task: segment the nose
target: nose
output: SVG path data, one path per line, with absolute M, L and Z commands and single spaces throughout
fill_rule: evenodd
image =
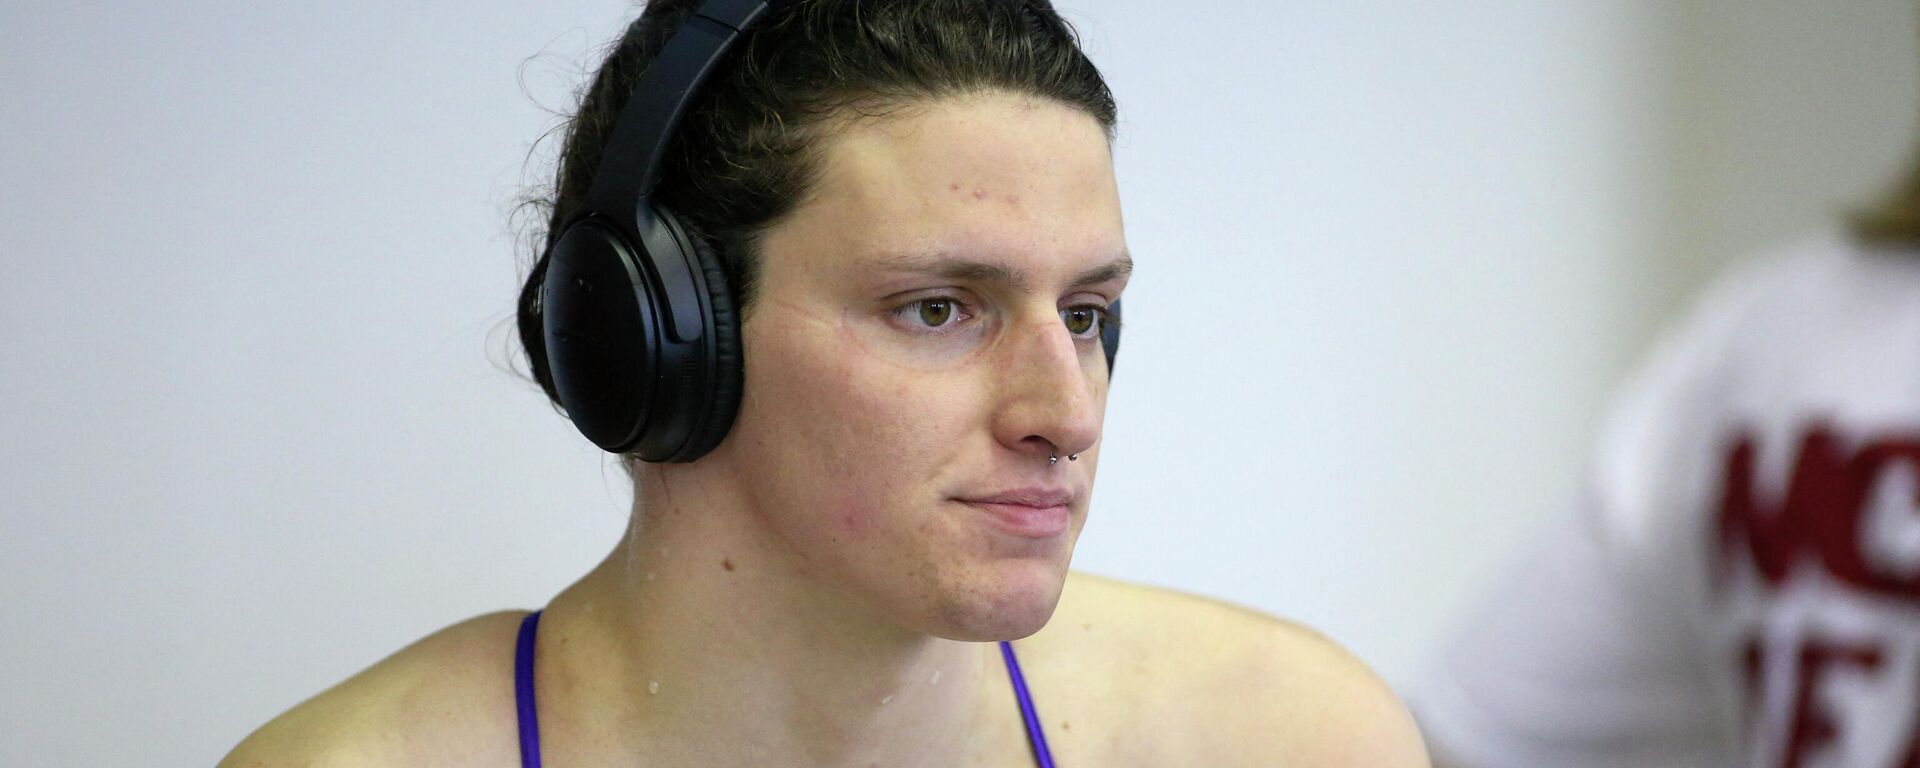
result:
M 1043 461 L 1050 455 L 1067 456 L 1084 452 L 1093 447 L 1100 436 L 1107 382 L 1098 341 L 1077 342 L 1056 313 L 1017 325 L 1002 346 L 997 379 L 1000 395 L 993 428 L 999 442 L 1021 454 Z

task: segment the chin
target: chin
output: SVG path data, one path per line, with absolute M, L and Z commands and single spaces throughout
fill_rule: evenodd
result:
M 953 640 L 984 642 L 1021 639 L 1037 632 L 1051 619 L 1062 591 L 1066 572 L 1064 564 L 1025 561 L 1002 564 L 982 581 L 944 596 L 942 604 L 933 618 L 938 627 L 929 634 Z

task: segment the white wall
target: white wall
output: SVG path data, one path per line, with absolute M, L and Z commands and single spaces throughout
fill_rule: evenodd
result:
M 432 629 L 481 611 L 538 605 L 613 546 L 626 506 L 623 478 L 525 383 L 501 370 L 521 266 L 506 222 L 528 150 L 596 50 L 631 13 L 617 0 L 341 6 L 184 0 L 113 8 L 0 6 L 0 430 L 0 765 L 208 764 L 257 723 Z M 1742 250 L 1794 232 L 1875 188 L 1904 156 L 1917 88 L 1910 2 L 1464 0 L 1433 8 L 1384 0 L 1180 4 L 1151 0 L 1063 1 L 1119 95 L 1124 121 L 1117 157 L 1137 274 L 1096 505 L 1076 563 L 1088 570 L 1220 596 L 1319 626 L 1400 682 L 1526 526 L 1565 504 L 1600 396 L 1683 292 Z

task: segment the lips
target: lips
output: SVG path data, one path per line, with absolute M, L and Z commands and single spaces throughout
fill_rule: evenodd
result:
M 972 497 L 956 498 L 960 503 L 984 512 L 987 519 L 1005 532 L 1021 537 L 1039 539 L 1057 536 L 1068 529 L 1074 493 L 1063 489 L 1027 488 Z

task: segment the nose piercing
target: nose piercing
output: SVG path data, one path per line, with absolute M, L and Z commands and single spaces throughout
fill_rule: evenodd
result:
M 1053 465 L 1057 463 L 1059 457 L 1056 455 L 1050 454 L 1049 465 Z M 1077 453 L 1071 454 L 1068 457 L 1070 461 L 1077 461 L 1078 455 Z

